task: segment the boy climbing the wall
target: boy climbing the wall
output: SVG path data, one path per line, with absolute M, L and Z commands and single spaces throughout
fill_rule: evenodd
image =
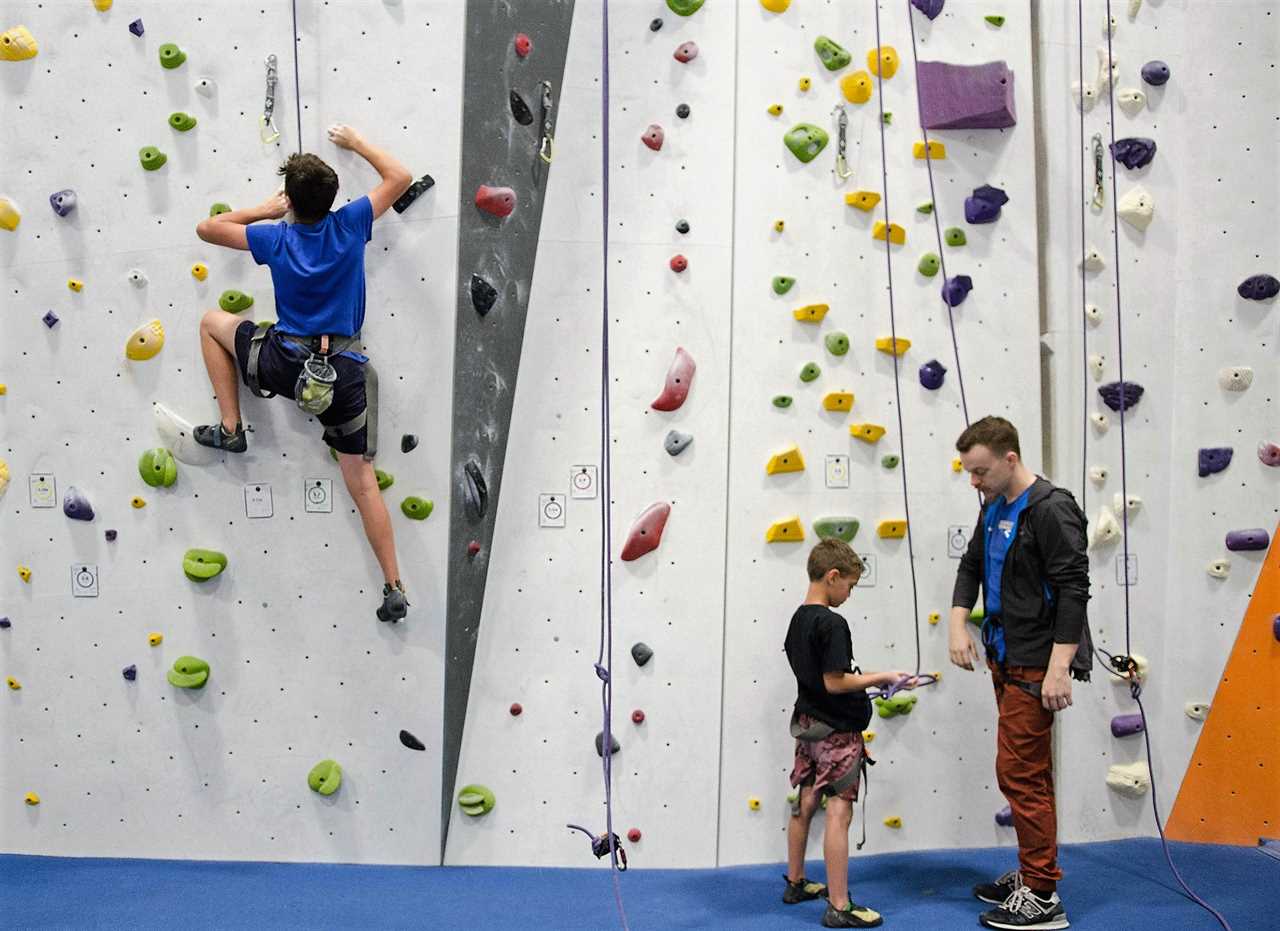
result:
M 361 516 L 367 537 L 384 576 L 383 602 L 376 612 L 379 620 L 394 622 L 406 617 L 408 605 L 399 572 L 392 526 L 372 465 L 377 441 L 377 380 L 367 358 L 355 350 L 365 313 L 364 251 L 374 223 L 409 187 L 413 177 L 397 159 L 367 142 L 352 128 L 340 124 L 329 129 L 329 140 L 364 157 L 383 179 L 371 192 L 332 212 L 339 181 L 334 170 L 314 154 L 292 154 L 278 172 L 284 176 L 284 189 L 259 206 L 220 214 L 200 221 L 195 232 L 205 242 L 251 252 L 256 263 L 271 268 L 278 318 L 274 325 L 261 327 L 222 310 L 208 310 L 200 324 L 201 349 L 220 410 L 221 423 L 196 427 L 192 433 L 199 444 L 236 454 L 247 451 L 247 439 L 240 412 L 236 369 L 255 396 L 287 395 L 325 427 L 323 439 L 337 454 L 342 476 Z M 250 224 L 283 218 L 292 209 L 295 222 Z
M 791 721 L 791 735 L 796 738 L 794 766 L 789 781 L 800 791 L 788 827 L 788 870 L 783 900 L 786 905 L 824 897 L 829 901 L 821 924 L 837 928 L 879 927 L 883 920 L 877 911 L 853 903 L 848 894 L 848 833 L 867 757 L 862 733 L 871 719 L 871 703 L 865 689 L 893 684 L 908 677 L 901 671 L 862 673 L 853 663 L 851 634 L 847 621 L 832 609 L 844 603 L 863 572 L 863 563 L 845 542 L 829 538 L 815 545 L 808 558 L 809 585 L 805 601 L 793 614 L 785 642 L 786 655 L 797 682 L 797 697 Z M 810 822 L 826 796 L 824 849 L 828 886 L 806 880 L 803 872 Z

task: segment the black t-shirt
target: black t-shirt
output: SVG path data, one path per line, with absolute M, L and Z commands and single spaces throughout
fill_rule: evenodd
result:
M 793 613 L 785 643 L 786 654 L 797 681 L 798 693 L 795 706 L 798 711 L 825 722 L 840 732 L 862 731 L 870 723 L 871 703 L 865 691 L 832 694 L 827 692 L 823 680 L 823 673 L 859 671 L 852 664 L 852 640 L 848 624 L 843 617 L 824 605 L 804 604 Z

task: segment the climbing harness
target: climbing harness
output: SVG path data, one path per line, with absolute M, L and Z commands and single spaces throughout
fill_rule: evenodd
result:
M 539 156 L 544 163 L 551 164 L 553 155 L 552 120 L 553 101 L 552 94 L 552 87 L 549 80 L 540 81 L 542 136 L 539 152 Z
M 1094 189 L 1092 205 L 1099 209 L 1103 207 L 1105 200 L 1104 188 L 1103 149 L 1101 134 L 1095 133 L 1092 138 L 1094 166 Z
M 843 104 L 837 104 L 831 113 L 837 117 L 837 147 L 833 172 L 839 180 L 844 181 L 852 175 L 852 171 L 848 166 L 846 149 L 847 145 L 847 137 L 848 117 Z
M 263 143 L 268 144 L 276 141 L 281 135 L 274 122 L 275 93 L 277 82 L 277 58 L 275 54 L 270 54 L 265 58 L 266 76 L 266 87 L 263 114 L 260 118 L 260 138 Z

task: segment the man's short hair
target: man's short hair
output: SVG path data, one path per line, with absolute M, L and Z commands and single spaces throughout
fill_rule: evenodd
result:
M 1011 451 L 1021 457 L 1019 438 L 1017 430 L 1008 420 L 995 416 L 987 416 L 973 423 L 961 434 L 956 443 L 956 449 L 961 453 L 967 453 L 975 446 L 980 445 L 985 446 L 1000 458 Z
M 865 567 L 861 560 L 848 544 L 838 539 L 824 539 L 814 546 L 809 554 L 807 568 L 810 581 L 818 581 L 824 578 L 830 570 L 837 569 L 842 576 L 861 576 Z
M 285 191 L 296 218 L 303 223 L 317 222 L 326 216 L 336 196 L 339 184 L 336 172 L 319 157 L 310 153 L 295 153 L 290 156 L 277 172 L 285 178 Z

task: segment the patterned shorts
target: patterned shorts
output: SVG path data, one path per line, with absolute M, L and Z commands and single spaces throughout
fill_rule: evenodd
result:
M 796 740 L 794 764 L 789 783 L 794 787 L 813 786 L 819 795 L 834 795 L 852 802 L 858 799 L 859 783 L 864 760 L 867 756 L 863 737 L 860 732 L 844 733 L 838 732 L 818 741 Z M 801 727 L 808 727 L 817 722 L 808 715 L 800 714 L 797 719 Z

